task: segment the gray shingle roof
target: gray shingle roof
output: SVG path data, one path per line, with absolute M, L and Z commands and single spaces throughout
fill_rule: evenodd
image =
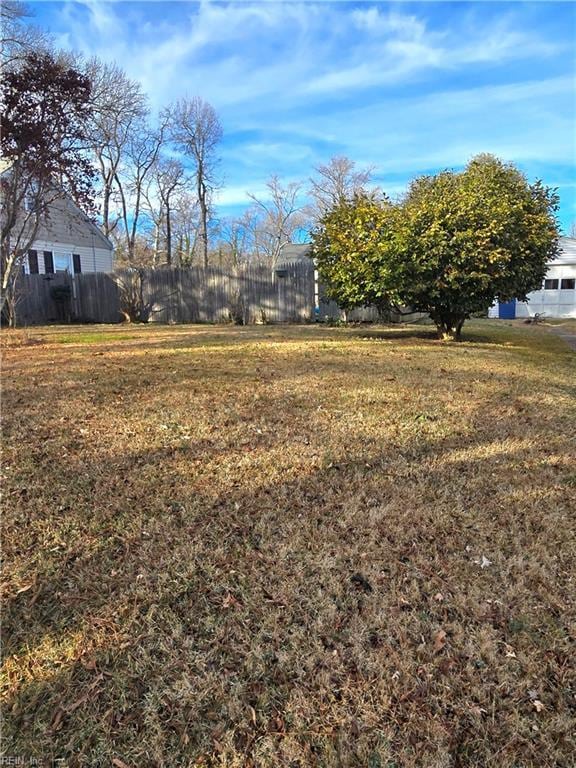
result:
M 279 263 L 284 263 L 302 261 L 308 261 L 310 257 L 311 244 L 295 244 L 291 243 L 282 247 L 279 257 Z

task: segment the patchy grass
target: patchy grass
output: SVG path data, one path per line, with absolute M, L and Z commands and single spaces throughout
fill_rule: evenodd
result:
M 478 320 L 466 327 L 468 342 L 442 345 L 426 328 L 210 327 L 81 328 L 33 329 L 35 345 L 8 346 L 3 364 L 4 466 L 3 754 L 38 758 L 63 757 L 69 766 L 258 766 L 323 767 L 574 766 L 575 678 L 575 356 L 560 339 L 541 328 Z
M 52 343 L 67 344 L 79 344 L 81 345 L 106 343 L 111 340 L 107 335 L 101 331 L 90 333 L 66 333 L 55 336 L 51 338 Z M 130 333 L 116 333 L 113 337 L 114 342 L 138 339 L 138 335 Z

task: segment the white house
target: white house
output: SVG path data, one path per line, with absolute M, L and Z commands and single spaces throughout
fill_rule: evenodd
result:
M 102 272 L 109 273 L 113 271 L 113 245 L 95 224 L 67 197 L 60 197 L 51 204 L 49 216 L 39 227 L 36 237 L 24 261 L 24 272 L 28 274 L 49 274 L 61 272 L 76 274 L 83 272 Z
M 536 314 L 541 314 L 550 318 L 576 318 L 576 238 L 568 237 L 561 237 L 560 241 L 561 251 L 557 259 L 549 264 L 545 279 L 540 290 L 529 293 L 527 302 L 514 301 L 505 303 L 496 303 L 489 311 L 489 317 L 505 319 L 524 318 L 532 317 Z

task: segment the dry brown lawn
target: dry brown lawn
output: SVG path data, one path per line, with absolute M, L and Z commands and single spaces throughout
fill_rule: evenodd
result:
M 544 328 L 478 320 L 465 328 L 466 343 L 437 343 L 427 328 L 223 327 L 101 327 L 32 329 L 28 334 L 3 332 L 4 515 L 3 758 L 64 758 L 66 766 L 273 768 L 378 768 L 472 766 L 575 766 L 576 679 L 575 670 L 576 354 Z
M 569 319 L 547 319 L 545 317 L 542 324 L 549 327 L 551 326 L 553 327 L 555 326 L 564 330 L 570 333 L 576 333 L 576 319 L 571 318 Z

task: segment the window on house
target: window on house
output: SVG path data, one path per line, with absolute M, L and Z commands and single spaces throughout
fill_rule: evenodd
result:
M 568 290 L 574 290 L 576 287 L 576 278 L 563 278 L 561 281 L 561 289 Z
M 61 272 L 72 272 L 71 254 L 67 253 L 54 253 L 54 270 L 56 273 Z
M 29 188 L 26 192 L 24 198 L 24 207 L 26 212 L 30 213 L 35 211 L 38 206 L 39 200 L 39 191 L 37 182 L 32 182 Z
M 547 290 L 554 290 L 558 289 L 559 281 L 558 279 L 546 279 L 544 282 L 544 289 Z

